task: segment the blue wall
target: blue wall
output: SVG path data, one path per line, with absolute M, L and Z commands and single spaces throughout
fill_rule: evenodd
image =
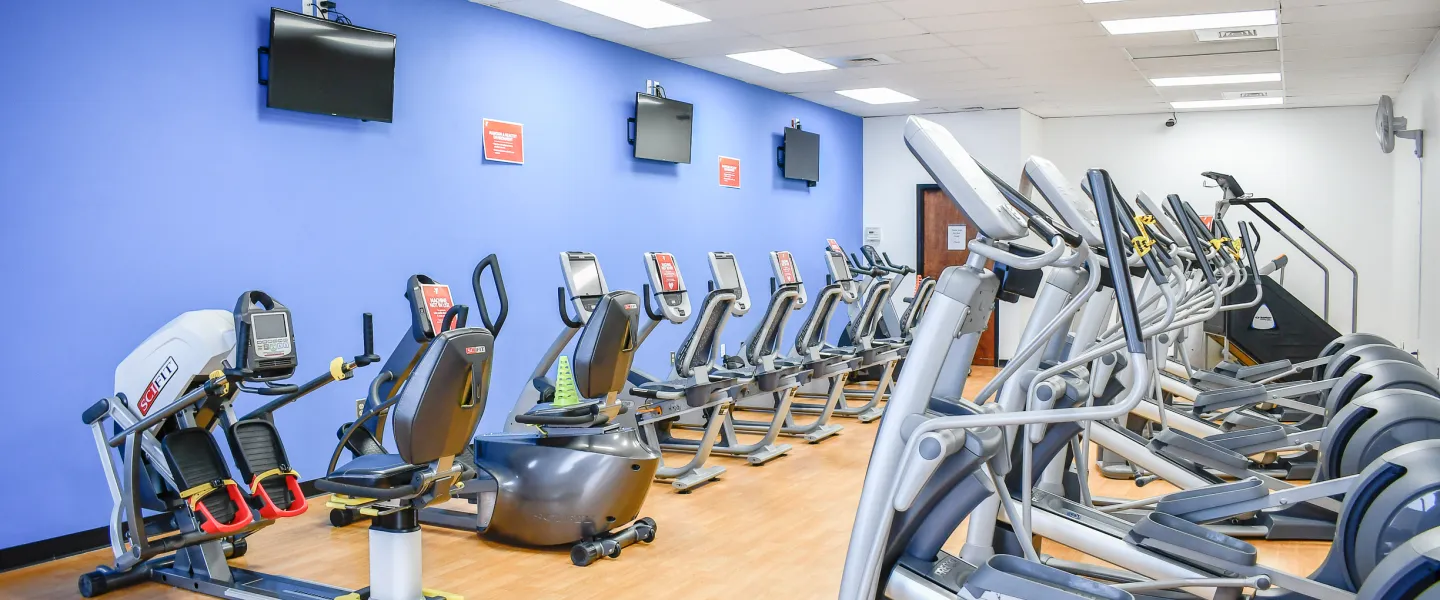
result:
M 498 342 L 495 377 L 482 430 L 497 430 L 534 363 L 560 327 L 554 307 L 558 251 L 582 248 L 599 254 L 613 288 L 640 288 L 643 250 L 676 252 L 691 289 L 704 291 L 707 250 L 737 252 L 757 299 L 766 296 L 769 249 L 792 249 L 813 294 L 825 279 L 820 251 L 827 236 L 857 248 L 861 213 L 861 119 L 614 44 L 460 0 L 347 0 L 341 9 L 357 23 L 399 36 L 394 124 L 370 123 L 267 109 L 256 79 L 256 47 L 267 42 L 269 2 L 231 0 L 182 8 L 175 2 L 84 0 L 64 5 L 9 2 L 0 12 L 12 26 L 0 40 L 0 144 L 0 255 L 4 255 L 0 361 L 5 425 L 0 437 L 0 478 L 15 485 L 0 497 L 0 548 L 104 525 L 110 505 L 90 435 L 78 417 L 93 401 L 112 393 L 113 367 L 140 341 L 180 311 L 229 307 L 244 289 L 267 290 L 294 310 L 304 378 L 322 372 L 331 356 L 358 354 L 360 312 L 375 312 L 378 350 L 386 353 L 405 330 L 404 281 L 416 272 L 450 282 L 469 304 L 468 276 L 477 260 L 494 251 L 501 256 L 512 302 L 511 321 Z M 696 103 L 694 165 L 636 162 L 623 136 L 634 97 L 649 78 L 663 81 L 671 97 Z M 337 384 L 276 415 L 293 460 L 306 478 L 320 477 L 338 426 L 377 369 Z M 772 159 L 780 130 L 793 117 L 823 136 L 822 184 L 812 189 L 780 178 Z M 526 166 L 481 162 L 481 118 L 517 121 L 526 124 Z M 659 371 L 684 329 L 664 324 L 645 346 L 640 366 Z M 717 187 L 717 154 L 743 159 L 743 190 Z M 724 338 L 732 350 L 758 319 L 759 310 L 728 328 Z

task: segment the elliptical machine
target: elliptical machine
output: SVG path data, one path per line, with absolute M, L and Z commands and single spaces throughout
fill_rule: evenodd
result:
M 245 556 L 248 536 L 280 519 L 301 515 L 308 507 L 273 421 L 273 412 L 332 382 L 351 378 L 354 370 L 380 359 L 372 353 L 370 314 L 365 315 L 365 353 L 348 361 L 336 357 L 326 373 L 302 385 L 276 383 L 293 376 L 298 363 L 289 309 L 262 291 L 243 293 L 233 311 L 201 310 L 183 313 L 150 336 L 116 368 L 114 396 L 100 400 L 85 411 L 81 418 L 91 429 L 114 504 L 109 525 L 110 546 L 116 562 L 80 576 L 79 594 L 90 598 L 148 580 L 215 597 L 278 598 L 347 596 L 351 590 L 231 566 L 227 561 Z M 241 391 L 275 398 L 247 414 L 238 417 L 233 404 Z M 245 487 L 235 481 L 212 432 L 222 429 Z M 419 582 L 418 559 L 413 572 L 403 572 L 404 565 L 386 567 L 393 575 Z M 142 511 L 160 512 L 161 521 L 148 523 Z M 413 600 L 419 596 L 371 596 L 379 600 Z M 391 576 L 372 571 L 372 580 Z

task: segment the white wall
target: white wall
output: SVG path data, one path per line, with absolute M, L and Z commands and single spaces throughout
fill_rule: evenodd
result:
M 882 240 L 876 247 L 885 252 L 895 261 L 916 266 L 916 203 L 917 185 L 935 183 L 905 146 L 903 136 L 905 117 L 865 118 L 863 131 L 864 227 L 881 227 Z M 1030 147 L 1039 144 L 1039 118 L 1021 109 L 922 115 L 950 130 L 964 147 L 980 162 L 1015 185 Z M 1021 305 L 1002 304 L 999 320 L 998 354 L 1005 360 L 1013 355 L 1021 328 L 1029 314 L 1029 299 L 1022 299 Z M 911 288 L 903 287 L 895 297 L 897 302 Z
M 1433 367 L 1440 352 L 1440 319 L 1431 308 L 1440 294 L 1440 276 L 1436 276 L 1436 254 L 1440 244 L 1440 168 L 1430 153 L 1435 151 L 1436 144 L 1428 142 L 1424 162 L 1414 156 L 1414 142 L 1400 138 L 1389 158 L 1392 167 L 1393 185 L 1392 253 L 1395 258 L 1389 287 L 1395 292 L 1390 306 L 1396 332 L 1388 334 L 1399 344 L 1403 339 L 1412 348 L 1418 347 L 1421 359 Z M 1403 87 L 1396 100 L 1396 114 L 1408 118 L 1408 128 L 1430 129 L 1427 134 L 1440 135 L 1440 47 L 1433 43 Z
M 1373 109 L 1366 107 L 1233 111 L 1180 114 L 1177 126 L 1169 129 L 1162 124 L 1169 114 L 1045 119 L 1043 129 L 1043 154 L 1078 182 L 1087 168 L 1106 168 L 1127 197 L 1142 189 L 1157 200 L 1175 192 L 1203 214 L 1210 214 L 1221 195 L 1218 189 L 1203 187 L 1202 170 L 1232 174 L 1247 193 L 1272 198 L 1354 264 L 1360 273 L 1359 329 L 1399 338 L 1394 316 L 1397 291 L 1391 281 L 1393 268 L 1392 181 L 1390 160 L 1378 151 L 1373 133 Z M 1235 221 L 1255 221 L 1262 237 L 1260 260 L 1284 253 L 1292 258 L 1284 279 L 1286 287 L 1319 314 L 1323 303 L 1321 271 L 1246 210 L 1232 208 L 1225 219 L 1236 233 Z M 1330 321 L 1340 332 L 1348 332 L 1350 320 L 1350 276 L 1332 260 Z M 1286 229 L 1296 240 L 1307 241 L 1298 231 Z

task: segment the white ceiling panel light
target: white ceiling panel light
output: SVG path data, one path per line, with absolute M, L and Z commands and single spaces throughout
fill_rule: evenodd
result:
M 710 21 L 710 19 L 660 0 L 560 0 L 564 3 L 587 10 L 646 29 L 701 23 Z
M 1270 98 L 1251 98 L 1220 100 L 1183 101 L 1171 102 L 1171 107 L 1177 110 L 1192 109 L 1249 107 L 1283 105 L 1284 97 L 1272 97 Z
M 874 88 L 839 90 L 835 93 L 869 104 L 887 104 L 911 102 L 919 101 L 918 99 L 888 88 Z
M 740 53 L 726 55 L 730 58 L 779 73 L 786 74 L 837 69 L 836 66 L 799 53 L 789 49 L 776 49 L 770 50 Z
M 1281 73 L 1258 73 L 1254 74 L 1221 75 L 1153 78 L 1149 81 L 1157 87 L 1187 86 L 1238 84 L 1268 82 L 1279 82 L 1282 78 Z
M 1272 25 L 1277 24 L 1277 15 L 1275 10 L 1252 11 L 1142 18 L 1101 21 L 1101 25 L 1112 35 L 1120 35 L 1150 33 Z

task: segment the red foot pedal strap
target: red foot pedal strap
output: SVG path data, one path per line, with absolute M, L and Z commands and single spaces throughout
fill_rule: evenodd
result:
M 201 526 L 202 531 L 213 534 L 229 534 L 238 532 L 253 522 L 253 515 L 238 485 L 232 480 L 227 479 L 195 486 L 180 493 L 180 497 L 186 500 L 191 510 L 201 515 L 203 519 Z M 232 503 L 236 506 L 236 514 L 229 524 L 220 524 L 202 500 L 212 493 L 222 488 L 226 490 Z
M 297 516 L 304 513 L 308 507 L 306 499 L 300 487 L 298 478 L 299 474 L 293 471 L 277 468 L 255 475 L 250 484 L 251 492 L 259 497 L 263 501 L 263 505 L 260 509 L 260 516 L 265 519 L 273 519 Z M 264 480 L 276 476 L 282 476 L 293 499 L 289 507 L 285 509 L 279 508 L 272 499 L 262 484 Z

